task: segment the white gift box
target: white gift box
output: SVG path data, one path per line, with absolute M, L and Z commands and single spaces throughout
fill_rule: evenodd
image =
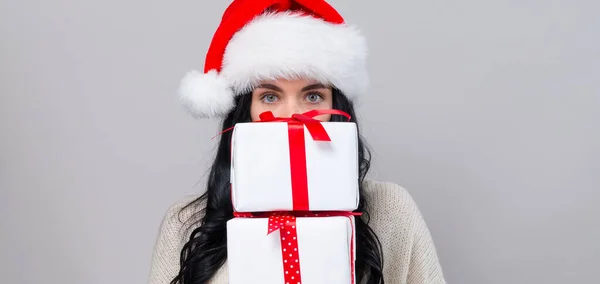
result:
M 285 283 L 284 273 L 300 274 L 301 278 L 301 284 L 350 284 L 355 282 L 354 270 L 355 249 L 350 248 L 355 246 L 355 239 L 353 235 L 354 217 L 343 217 L 300 217 L 296 219 L 297 235 L 300 268 L 298 271 L 286 265 L 287 269 L 285 271 L 283 260 L 280 236 L 279 230 L 267 235 L 268 218 L 234 218 L 227 222 L 227 244 L 229 283 L 234 284 L 280 284 Z
M 284 122 L 267 122 L 261 123 L 236 123 L 232 136 L 231 170 L 232 200 L 234 208 L 237 212 L 293 211 L 292 175 L 290 164 L 290 143 L 288 135 L 288 124 Z M 355 122 L 321 122 L 332 141 L 315 141 L 305 126 L 304 129 L 304 139 L 306 163 L 306 182 L 308 190 L 309 211 L 352 211 L 356 209 L 359 201 L 358 180 L 359 167 L 358 162 L 357 130 Z

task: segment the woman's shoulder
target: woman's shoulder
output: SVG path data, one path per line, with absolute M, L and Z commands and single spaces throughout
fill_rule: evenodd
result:
M 369 180 L 365 180 L 364 184 L 364 195 L 366 206 L 365 208 L 368 214 L 373 226 L 381 230 L 387 230 L 389 226 L 400 226 L 412 228 L 413 225 L 423 221 L 423 217 L 418 206 L 410 193 L 403 187 L 397 183 Z
M 193 229 L 194 224 L 194 220 L 200 220 L 204 211 L 205 201 L 200 199 L 201 195 L 199 194 L 192 195 L 187 195 L 180 198 L 169 205 L 165 212 L 160 226 L 162 234 L 167 233 L 171 235 L 178 235 L 184 237 L 188 233 L 188 230 Z
M 381 181 L 365 179 L 363 183 L 364 188 L 366 194 L 373 195 L 395 195 L 393 196 L 399 195 L 403 195 L 408 194 L 405 188 L 400 185 L 396 183 L 391 182 Z
M 406 209 L 415 209 L 411 207 L 416 206 L 416 205 L 410 193 L 405 188 L 398 184 L 392 182 L 388 182 L 371 180 L 365 180 L 363 184 L 364 191 L 364 195 L 367 205 L 371 207 L 384 208 L 391 207 L 399 209 L 405 208 Z

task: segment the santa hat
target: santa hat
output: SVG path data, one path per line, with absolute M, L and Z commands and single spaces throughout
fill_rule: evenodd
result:
M 303 78 L 313 79 L 325 84 L 331 84 L 352 100 L 365 93 L 368 85 L 368 78 L 366 68 L 367 47 L 365 39 L 357 29 L 346 24 L 340 14 L 324 0 L 234 0 L 226 10 L 219 27 L 215 33 L 205 59 L 204 72 L 190 71 L 181 82 L 179 93 L 181 100 L 192 115 L 197 118 L 220 118 L 227 114 L 234 106 L 234 97 L 251 91 L 262 80 L 284 78 L 288 79 Z

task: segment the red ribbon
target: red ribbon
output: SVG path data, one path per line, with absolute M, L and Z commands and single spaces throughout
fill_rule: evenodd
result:
M 310 209 L 309 205 L 308 184 L 305 147 L 304 126 L 306 126 L 314 141 L 331 141 L 330 137 L 320 121 L 313 117 L 324 114 L 344 115 L 350 121 L 350 115 L 340 110 L 325 109 L 313 110 L 300 114 L 295 114 L 290 118 L 275 117 L 272 112 L 268 111 L 264 112 L 259 115 L 260 120 L 258 122 L 288 122 L 288 134 L 290 154 L 290 164 L 292 191 L 293 211 L 307 211 Z
M 294 121 L 290 121 L 288 124 L 288 128 L 289 150 L 290 160 L 291 182 L 292 194 L 293 210 L 298 211 L 306 211 L 310 208 L 309 204 L 308 181 L 307 175 L 306 156 L 304 132 L 304 128 L 301 123 Z M 330 141 L 330 139 L 323 127 L 323 132 L 326 137 L 326 141 Z M 317 124 L 322 127 L 321 123 Z
M 301 280 L 299 251 L 297 231 L 296 217 L 328 217 L 341 216 L 350 218 L 353 216 L 360 216 L 362 213 L 350 212 L 326 211 L 328 212 L 275 212 L 253 213 L 242 213 L 234 212 L 234 217 L 251 218 L 268 218 L 268 235 L 275 231 L 280 230 L 280 239 L 281 249 L 284 271 L 283 270 L 285 283 L 295 283 L 302 284 Z M 352 284 L 355 284 L 354 249 L 354 245 L 355 233 L 354 224 L 352 224 L 352 236 L 350 246 L 350 263 Z

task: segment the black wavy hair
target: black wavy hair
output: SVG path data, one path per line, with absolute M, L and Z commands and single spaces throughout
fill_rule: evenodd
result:
M 221 135 L 216 154 L 206 185 L 207 191 L 197 199 L 185 206 L 182 211 L 193 207 L 195 213 L 185 222 L 192 228 L 196 227 L 191 233 L 189 239 L 182 249 L 180 256 L 180 269 L 178 275 L 172 280 L 171 284 L 207 284 L 227 259 L 227 243 L 226 222 L 233 217 L 233 209 L 230 196 L 230 150 L 231 130 Z M 371 152 L 364 142 L 364 138 L 359 134 L 358 144 L 359 158 L 359 186 L 360 200 L 357 212 L 363 212 L 362 216 L 356 219 L 356 275 L 358 283 L 373 284 L 383 284 L 383 256 L 380 242 L 376 234 L 369 226 L 369 216 L 363 188 L 363 182 L 370 167 Z M 222 122 L 222 130 L 229 128 L 240 122 L 251 122 L 250 111 L 252 93 L 236 96 L 234 107 Z M 351 121 L 357 123 L 353 103 L 338 90 L 333 88 L 333 108 L 344 111 L 351 115 Z M 344 117 L 332 115 L 330 121 L 344 121 Z

